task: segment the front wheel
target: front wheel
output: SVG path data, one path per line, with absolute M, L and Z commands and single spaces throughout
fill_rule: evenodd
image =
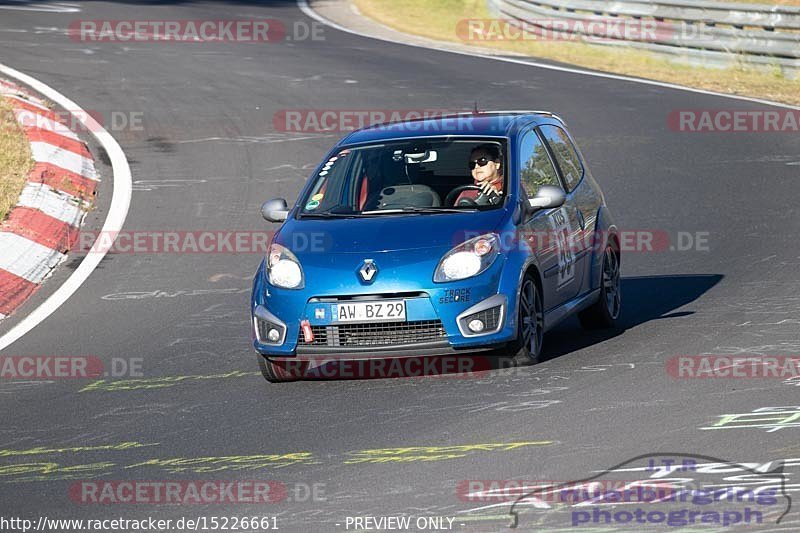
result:
M 587 329 L 611 328 L 615 326 L 621 309 L 620 255 L 618 251 L 609 245 L 606 248 L 604 253 L 600 292 L 600 296 L 597 302 L 590 307 L 579 313 L 579 319 L 582 326 Z
M 268 360 L 263 356 L 259 354 L 256 354 L 261 372 L 265 380 L 271 383 L 279 383 L 297 381 L 299 377 L 296 372 L 293 372 L 281 365 Z
M 540 291 L 535 281 L 530 275 L 526 275 L 521 286 L 519 297 L 519 306 L 517 333 L 517 338 L 514 344 L 516 352 L 512 359 L 515 366 L 525 366 L 535 364 L 539 361 L 541 355 L 544 325 L 543 303 Z

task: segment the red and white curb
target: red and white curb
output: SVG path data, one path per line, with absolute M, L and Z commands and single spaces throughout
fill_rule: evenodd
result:
M 15 116 L 29 140 L 35 163 L 17 204 L 0 226 L 0 320 L 9 315 L 29 298 L 60 263 L 67 259 L 66 253 L 74 244 L 78 236 L 78 231 L 91 205 L 99 179 L 94 160 L 85 143 L 59 120 L 58 116 L 40 99 L 14 83 L 0 80 L 0 97 L 10 102 Z

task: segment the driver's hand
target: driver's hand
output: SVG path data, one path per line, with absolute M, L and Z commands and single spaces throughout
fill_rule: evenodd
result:
M 484 182 L 479 185 L 481 193 L 487 196 L 494 195 L 499 196 L 502 194 L 500 190 L 489 182 Z

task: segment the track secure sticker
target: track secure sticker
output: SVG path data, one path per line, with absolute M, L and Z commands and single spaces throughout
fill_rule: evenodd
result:
M 439 297 L 439 304 L 446 304 L 460 302 L 470 302 L 471 298 L 470 292 L 470 288 L 464 288 L 460 289 L 447 289 L 443 292 L 443 296 Z

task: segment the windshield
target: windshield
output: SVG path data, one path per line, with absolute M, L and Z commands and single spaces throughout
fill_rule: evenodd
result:
M 500 208 L 508 190 L 505 177 L 506 157 L 504 143 L 497 139 L 422 138 L 360 146 L 342 150 L 326 161 L 314 179 L 313 185 L 302 201 L 301 216 L 339 216 L 356 215 L 373 216 L 397 213 L 416 213 L 429 214 Z

